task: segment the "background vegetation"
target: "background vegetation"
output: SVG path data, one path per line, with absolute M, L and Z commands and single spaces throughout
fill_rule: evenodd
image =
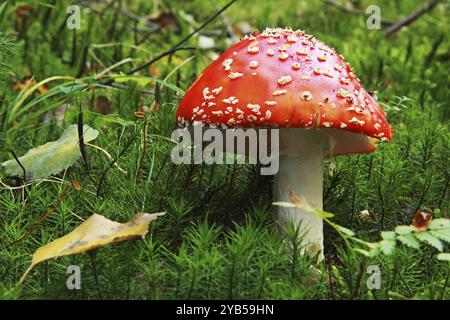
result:
M 226 1 L 193 0 L 189 1 L 77 1 L 83 6 L 81 30 L 66 29 L 66 8 L 72 1 L 4 1 L 0 6 L 0 152 L 0 161 L 9 160 L 31 148 L 58 138 L 65 127 L 78 121 L 79 110 L 83 110 L 84 122 L 102 132 L 94 143 L 107 151 L 122 170 L 112 164 L 112 160 L 99 150 L 88 148 L 88 166 L 81 162 L 60 176 L 26 185 L 19 179 L 2 178 L 0 188 L 0 297 L 7 299 L 174 299 L 178 298 L 289 299 L 450 299 L 449 264 L 435 259 L 436 249 L 425 246 L 418 250 L 400 246 L 391 255 L 368 258 L 348 248 L 332 228 L 326 227 L 326 262 L 317 266 L 322 273 L 314 272 L 306 258 L 298 257 L 277 233 L 272 215 L 271 178 L 259 176 L 255 166 L 175 166 L 170 160 L 171 142 L 167 140 L 175 126 L 175 112 L 183 93 L 207 65 L 230 44 L 230 27 L 236 35 L 270 26 L 286 26 L 303 29 L 336 48 L 355 69 L 365 88 L 376 91 L 396 132 L 391 144 L 381 144 L 374 154 L 331 159 L 326 162 L 324 195 L 326 210 L 335 214 L 334 222 L 354 230 L 359 238 L 377 242 L 381 232 L 410 222 L 416 210 L 432 212 L 435 217 L 445 217 L 449 209 L 449 73 L 448 4 L 439 4 L 412 24 L 387 37 L 383 34 L 389 23 L 399 21 L 416 10 L 424 1 L 376 1 L 386 22 L 381 30 L 368 30 L 365 15 L 346 12 L 324 1 L 239 1 L 182 45 L 185 49 L 160 59 L 138 74 L 153 78 L 142 86 L 135 82 L 118 84 L 110 80 L 108 71 L 99 79 L 100 72 L 122 61 L 111 73 L 126 72 L 154 58 L 186 37 L 216 12 Z M 103 248 L 94 253 L 66 257 L 39 265 L 21 287 L 17 282 L 30 263 L 32 253 L 39 247 L 69 232 L 94 212 L 116 221 L 128 221 L 136 212 L 168 212 L 155 222 L 146 238 Z M 84 85 L 74 85 L 72 81 L 57 80 L 46 83 L 46 88 L 22 101 L 17 100 L 26 76 L 38 82 L 55 76 L 84 78 Z M 66 287 L 66 268 L 74 263 L 82 268 L 82 290 L 69 291 Z M 368 265 L 380 265 L 383 281 L 380 290 L 368 290 L 366 284 Z M 364 12 L 373 1 L 346 1 L 347 7 Z M 57 209 L 30 235 L 16 243 L 55 205 Z M 61 197 L 67 183 L 75 180 L 82 184 L 79 192 L 71 189 Z M 361 210 L 372 211 L 371 219 L 361 219 Z M 144 118 L 135 117 L 138 110 L 146 113 Z

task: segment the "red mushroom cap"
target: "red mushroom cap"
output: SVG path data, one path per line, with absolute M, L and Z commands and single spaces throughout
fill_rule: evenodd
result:
M 264 127 L 333 128 L 362 134 L 384 141 L 390 141 L 394 131 L 385 118 L 385 113 L 374 98 L 360 85 L 360 80 L 356 77 L 348 63 L 330 47 L 303 32 L 277 28 L 271 29 L 246 37 L 234 45 L 207 67 L 186 93 L 177 112 L 177 120 L 181 125 L 197 122 L 212 126 L 220 126 L 224 128 L 245 127 Z

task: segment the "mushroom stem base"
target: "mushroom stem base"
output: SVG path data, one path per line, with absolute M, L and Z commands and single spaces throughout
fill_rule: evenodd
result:
M 311 207 L 322 210 L 323 206 L 323 161 L 324 155 L 323 148 L 317 145 L 316 150 L 311 150 L 303 155 L 289 156 L 284 154 L 280 158 L 280 165 L 278 174 L 275 176 L 273 189 L 274 201 L 281 202 L 290 202 L 289 191 L 292 191 L 296 196 L 304 198 Z M 301 254 L 306 253 L 311 256 L 317 256 L 319 261 L 323 260 L 323 220 L 318 216 L 304 209 L 278 206 L 276 208 L 277 218 L 282 227 L 291 224 L 299 228 L 299 235 L 301 238 Z

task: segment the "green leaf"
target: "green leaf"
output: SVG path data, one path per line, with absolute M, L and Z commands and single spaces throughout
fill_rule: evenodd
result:
M 450 228 L 446 228 L 446 229 L 435 230 L 431 230 L 430 233 L 437 238 L 441 239 L 442 240 L 450 243 Z
M 380 248 L 383 253 L 387 255 L 391 255 L 395 248 L 396 242 L 391 240 L 383 240 L 379 242 Z
M 373 247 L 372 246 L 369 252 L 370 253 L 370 257 L 374 257 L 378 256 L 381 252 L 381 244 L 379 243 L 375 243 Z
M 401 226 L 397 226 L 395 229 L 395 232 L 400 235 L 404 235 L 407 234 L 412 233 L 413 230 L 412 229 L 410 226 L 402 225 Z
M 444 261 L 449 261 L 450 263 L 450 253 L 440 253 L 435 257 L 439 260 Z
M 395 232 L 391 231 L 383 231 L 385 232 L 381 232 L 381 237 L 385 240 L 394 240 L 396 239 L 396 235 Z
M 401 243 L 407 246 L 412 248 L 419 249 L 420 247 L 420 242 L 415 238 L 414 234 L 406 234 L 404 235 L 399 235 L 397 238 Z
M 443 245 L 441 241 L 437 238 L 432 235 L 428 232 L 421 232 L 415 234 L 416 238 L 417 238 L 421 241 L 425 242 L 434 247 L 438 250 L 441 251 L 443 250 Z
M 112 75 L 113 80 L 117 83 L 119 84 L 126 83 L 132 81 L 137 83 L 139 87 L 144 87 L 151 83 L 154 79 L 150 77 L 137 76 L 127 75 L 122 75 L 118 74 L 120 75 Z
M 118 124 L 124 127 L 130 126 L 135 124 L 135 122 L 124 119 L 119 116 L 114 114 L 109 114 L 111 115 L 106 115 L 101 117 L 97 117 L 99 118 L 95 120 L 95 124 L 101 126 L 99 125 L 106 124 Z
M 357 248 L 355 248 L 355 252 L 356 251 L 364 255 L 364 256 L 371 257 L 371 253 L 368 251 L 363 249 Z
M 29 150 L 26 154 L 19 158 L 20 163 L 24 166 L 28 178 L 44 178 L 62 171 L 66 169 L 72 165 L 80 158 L 81 154 L 79 144 L 78 130 L 77 125 L 71 125 L 66 129 L 58 140 L 51 142 L 45 144 Z M 2 163 L 8 176 L 23 176 L 23 170 L 15 159 Z M 83 137 L 85 142 L 91 141 L 97 138 L 99 132 L 86 125 L 83 128 Z
M 448 219 L 435 219 L 430 222 L 429 229 L 432 229 L 449 228 L 450 231 L 450 220 Z
M 54 81 L 66 80 L 73 81 L 75 80 L 75 78 L 66 76 L 55 76 L 46 79 L 36 84 L 32 88 L 24 87 L 19 93 L 16 98 L 15 104 L 11 108 L 10 112 L 8 114 L 8 123 L 22 114 L 26 114 L 31 108 L 31 104 L 27 104 L 23 105 L 32 94 L 36 91 L 42 86 Z
M 315 210 L 315 212 L 319 217 L 324 218 L 333 218 L 334 216 L 334 214 L 324 211 L 320 210 Z
M 80 91 L 81 90 L 87 87 L 87 84 L 78 84 L 71 82 L 73 83 L 69 83 L 66 85 L 61 85 L 57 87 L 56 88 L 61 92 L 65 94 L 69 94 Z
M 157 79 L 156 78 L 156 82 L 157 82 L 177 92 L 179 95 L 184 96 L 185 92 L 185 91 L 180 88 L 176 86 L 175 85 L 163 80 Z
M 345 235 L 350 236 L 348 237 L 352 237 L 356 234 L 351 230 L 342 226 L 336 225 L 335 224 L 336 229 Z
M 183 90 L 175 85 L 168 82 L 164 80 L 151 78 L 151 77 L 136 76 L 128 75 L 122 75 L 118 74 L 120 75 L 112 75 L 113 80 L 117 83 L 120 84 L 132 81 L 137 82 L 138 86 L 143 87 L 147 86 L 155 81 L 160 84 L 169 88 L 176 92 L 180 95 L 182 96 L 185 94 L 184 90 Z

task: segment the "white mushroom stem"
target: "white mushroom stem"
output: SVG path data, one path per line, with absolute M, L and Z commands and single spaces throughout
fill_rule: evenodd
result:
M 319 131 L 315 130 L 291 129 L 280 129 L 280 155 L 279 171 L 274 180 L 273 193 L 274 201 L 279 202 L 290 202 L 289 191 L 292 191 L 296 196 L 304 198 L 311 207 L 322 210 L 323 206 L 323 161 L 326 151 L 329 150 L 329 141 L 327 137 Z M 323 258 L 323 221 L 320 217 L 305 209 L 277 206 L 276 209 L 277 219 L 283 227 L 292 224 L 299 229 L 299 235 L 301 238 L 301 252 L 313 256 L 317 255 L 320 262 Z

